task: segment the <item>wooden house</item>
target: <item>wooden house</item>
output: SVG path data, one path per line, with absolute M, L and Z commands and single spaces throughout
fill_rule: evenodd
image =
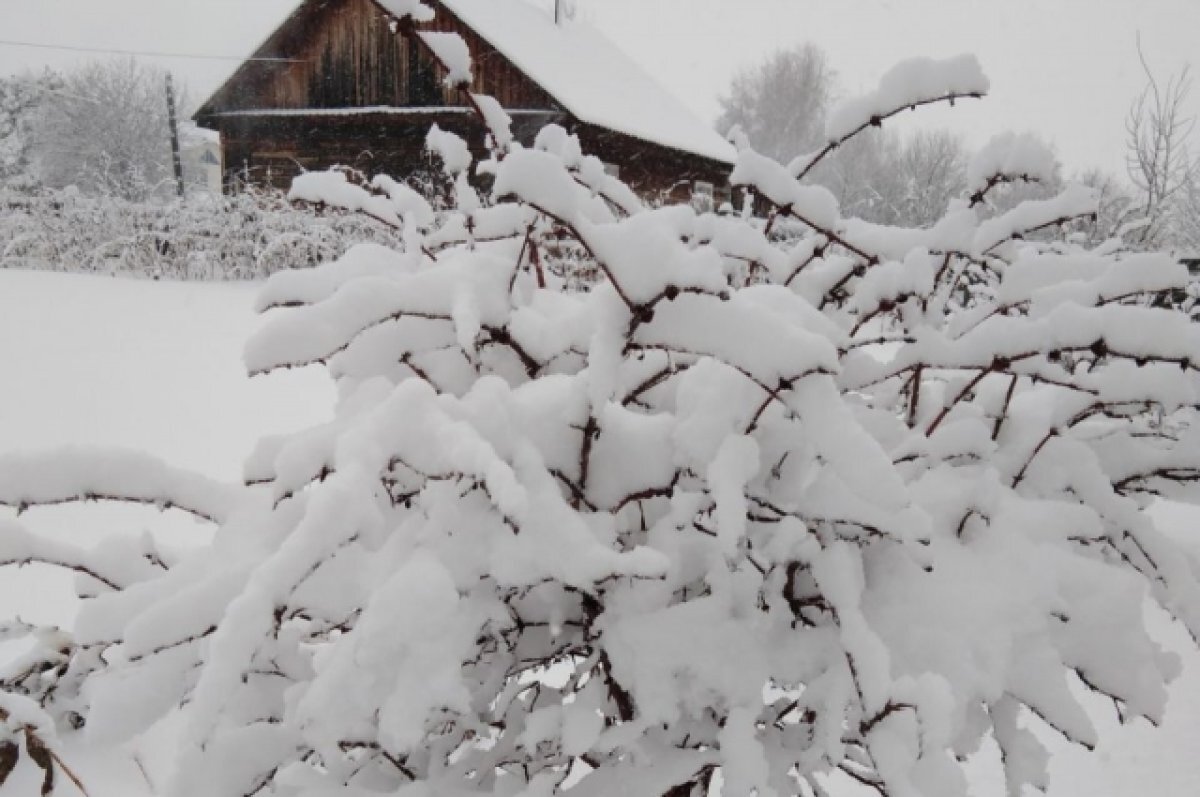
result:
M 512 118 L 515 137 L 526 145 L 545 124 L 556 123 L 579 136 L 585 152 L 598 156 L 634 188 L 645 193 L 721 190 L 731 169 L 734 148 L 586 23 L 555 21 L 554 16 L 521 0 L 424 0 L 436 13 L 431 23 L 401 24 L 388 10 L 388 0 L 303 0 L 289 17 L 196 113 L 196 122 L 221 133 L 226 186 L 240 181 L 284 187 L 298 172 L 342 165 L 401 178 L 431 165 L 423 143 L 432 124 L 461 135 L 482 155 L 485 133 L 463 89 L 446 87 L 444 71 L 416 31 L 457 32 L 473 54 L 471 92 L 495 96 Z

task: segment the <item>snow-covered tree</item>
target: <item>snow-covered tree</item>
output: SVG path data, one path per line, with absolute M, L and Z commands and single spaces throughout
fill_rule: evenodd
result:
M 1124 181 L 1112 173 L 1093 168 L 1074 175 L 1073 181 L 1088 186 L 1097 192 L 1097 212 L 1094 222 L 1084 225 L 1083 230 L 1088 244 L 1097 245 L 1111 238 L 1127 236 L 1130 229 L 1127 225 L 1136 224 L 1137 213 L 1134 189 Z M 1062 180 L 1055 180 L 1057 187 L 1061 191 Z M 1126 241 L 1127 245 L 1134 242 Z
M 951 201 L 963 193 L 970 154 L 961 138 L 945 130 L 916 131 L 906 136 L 893 135 L 884 130 L 865 131 L 847 144 L 846 149 L 831 157 L 828 164 L 814 172 L 813 182 L 825 186 L 833 192 L 845 214 L 882 224 L 915 227 L 931 225 L 944 215 Z
M 93 62 L 64 75 L 62 88 L 49 92 L 36 127 L 34 139 L 40 176 L 43 183 L 56 189 L 74 184 L 86 192 L 110 195 L 129 200 L 139 200 L 171 190 L 172 168 L 168 114 L 165 90 L 165 72 L 128 58 Z
M 491 197 L 476 195 L 466 143 L 435 128 L 428 141 L 455 183 L 457 209 L 436 223 L 421 197 L 384 177 L 360 187 L 338 172 L 301 176 L 294 197 L 367 213 L 402 230 L 404 251 L 360 246 L 333 265 L 275 275 L 259 297 L 269 320 L 245 350 L 252 374 L 323 363 L 341 388 L 336 417 L 319 428 L 262 443 L 246 465 L 244 485 L 221 485 L 127 451 L 77 451 L 0 458 L 0 501 L 20 509 L 75 500 L 128 500 L 189 512 L 218 526 L 211 544 L 189 552 L 167 551 L 151 537 L 115 540 L 93 551 L 36 537 L 15 520 L 0 521 L 0 562 L 47 562 L 77 571 L 83 606 L 73 631 L 5 625 L 4 636 L 31 635 L 37 644 L 3 681 L 30 728 L 79 727 L 98 745 L 160 731 L 165 717 L 179 737 L 171 797 L 431 795 L 825 795 L 846 779 L 895 797 L 965 794 L 959 762 L 990 737 L 999 745 L 1012 796 L 1046 784 L 1046 751 L 1028 726 L 1039 723 L 1088 748 L 1097 736 L 1071 685 L 1102 695 L 1125 717 L 1159 721 L 1176 662 L 1146 635 L 1142 607 L 1148 594 L 1196 635 L 1200 624 L 1198 564 L 1157 530 L 1143 510 L 1156 495 L 1196 501 L 1200 445 L 1195 419 L 1200 332 L 1183 314 L 1143 300 L 1186 285 L 1187 273 L 1169 257 L 1033 240 L 1031 234 L 1095 212 L 1095 193 L 1079 186 L 994 216 L 982 213 L 995 186 L 1040 174 L 1048 158 L 1017 137 L 999 138 L 974 161 L 963 199 L 930 229 L 887 228 L 843 216 L 832 194 L 798 179 L 860 131 L 910 106 L 984 93 L 988 85 L 973 57 L 900 64 L 875 91 L 834 108 L 817 151 L 784 165 L 744 147 L 731 178 L 774 209 L 767 218 L 699 213 L 689 206 L 648 207 L 562 129 L 548 126 L 528 149 L 515 143 L 496 101 L 474 96 L 494 146 Z M 602 276 L 589 291 L 575 290 L 554 254 L 571 241 Z M 390 0 L 394 13 L 430 14 L 415 0 Z M 772 230 L 785 223 L 804 231 L 781 245 Z
M 718 130 L 726 131 L 736 126 L 742 129 L 758 151 L 779 160 L 788 159 L 815 146 L 821 141 L 823 120 L 834 97 L 836 86 L 836 75 L 824 50 L 811 42 L 793 48 L 776 51 L 760 63 L 743 70 L 734 76 L 728 90 L 720 99 L 721 113 L 717 121 Z
M 969 151 L 961 139 L 945 130 L 920 131 L 904 137 L 890 130 L 872 129 L 862 132 L 830 154 L 806 176 L 806 181 L 831 189 L 844 213 L 880 224 L 916 227 L 930 225 L 944 214 L 951 199 L 962 193 Z M 837 95 L 837 79 L 824 51 L 815 44 L 807 43 L 794 48 L 781 50 L 736 75 L 721 102 L 722 111 L 716 123 L 720 130 L 737 129 L 757 151 L 782 162 L 824 145 L 823 128 Z
M 62 79 L 57 73 L 47 70 L 39 74 L 28 74 L 0 77 L 0 191 L 4 189 L 26 193 L 38 183 L 34 173 L 33 152 L 33 133 L 37 112 L 49 94 L 62 88 Z

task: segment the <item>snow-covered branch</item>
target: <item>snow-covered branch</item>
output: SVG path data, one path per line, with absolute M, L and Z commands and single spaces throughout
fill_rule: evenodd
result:
M 217 524 L 227 521 L 238 501 L 239 493 L 236 487 L 221 484 L 200 475 L 174 468 L 151 456 L 129 450 L 70 447 L 44 453 L 0 456 L 0 505 L 13 507 L 22 512 L 32 507 L 86 501 L 120 501 L 152 505 L 162 510 L 178 509 Z
M 883 76 L 878 87 L 869 93 L 842 101 L 833 107 L 826 120 L 825 135 L 827 143 L 817 152 L 798 156 L 786 168 L 798 180 L 803 179 L 828 156 L 855 136 L 872 127 L 879 127 L 886 120 L 906 110 L 914 110 L 920 106 L 946 102 L 952 105 L 960 98 L 982 98 L 991 86 L 974 55 L 962 55 L 940 61 L 927 58 L 917 58 L 897 64 Z

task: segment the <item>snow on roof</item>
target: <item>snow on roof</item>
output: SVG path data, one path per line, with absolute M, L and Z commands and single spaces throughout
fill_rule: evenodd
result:
M 572 20 L 557 26 L 549 14 L 521 0 L 442 0 L 442 4 L 544 89 L 577 119 L 654 143 L 728 163 L 736 160 L 736 150 L 711 127 L 700 119 L 611 42 L 584 21 Z
M 465 106 L 362 106 L 360 107 L 314 108 L 252 108 L 224 111 L 214 114 L 219 117 L 255 117 L 259 116 L 294 117 L 383 115 L 410 116 L 452 114 L 475 114 L 474 108 Z M 552 116 L 558 112 L 541 108 L 523 109 L 504 108 L 505 112 L 511 115 Z
M 194 145 L 203 144 L 219 144 L 220 140 L 220 132 L 202 127 L 192 123 L 185 122 L 179 125 L 180 134 L 185 143 Z
M 397 19 L 411 16 L 415 21 L 422 22 L 431 20 L 433 16 L 432 10 L 419 0 L 378 0 L 379 4 Z

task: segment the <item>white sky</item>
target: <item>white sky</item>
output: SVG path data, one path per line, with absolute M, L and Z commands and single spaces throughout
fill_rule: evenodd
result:
M 1124 114 L 1144 81 L 1134 47 L 1138 31 L 1153 69 L 1163 78 L 1200 57 L 1200 0 L 576 0 L 584 17 L 600 28 L 706 119 L 716 115 L 717 99 L 735 70 L 755 62 L 774 49 L 811 39 L 827 50 L 847 93 L 866 90 L 893 62 L 916 55 L 946 56 L 963 52 L 976 52 L 994 84 L 990 98 L 949 109 L 924 110 L 902 122 L 953 127 L 977 144 L 1003 129 L 1032 130 L 1052 141 L 1069 170 L 1097 165 L 1119 173 L 1123 168 Z M 0 0 L 0 39 L 110 48 L 232 55 L 247 55 L 286 15 L 297 0 Z M 189 82 L 194 98 L 205 96 L 237 65 L 233 61 L 161 60 Z M 0 74 L 47 64 L 65 66 L 89 56 L 0 45 Z M 1200 89 L 1191 94 L 1190 112 L 1200 115 Z M 548 7 L 554 0 L 529 0 Z

